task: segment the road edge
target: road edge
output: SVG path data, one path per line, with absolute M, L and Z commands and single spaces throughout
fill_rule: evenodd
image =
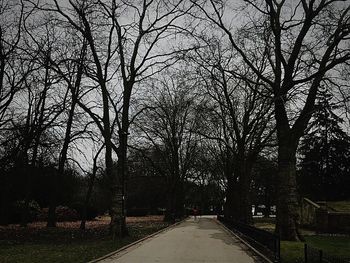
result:
M 87 262 L 88 263 L 96 263 L 107 258 L 119 253 L 129 248 L 142 242 L 159 234 L 170 230 L 183 222 L 189 218 L 187 217 L 183 219 L 160 230 L 142 238 L 131 243 L 122 247 L 117 250 L 111 252 L 105 255 Z
M 256 249 L 245 240 L 243 239 L 231 230 L 224 225 L 223 223 L 216 219 L 213 220 L 218 224 L 226 231 L 239 240 L 252 251 L 260 258 L 264 260 L 265 262 L 270 263 L 275 263 L 272 261 L 259 251 Z

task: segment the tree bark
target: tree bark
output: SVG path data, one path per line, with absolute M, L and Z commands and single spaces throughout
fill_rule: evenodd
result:
M 233 165 L 233 158 L 230 152 L 230 149 L 226 149 L 224 164 L 225 163 L 224 173 L 226 180 L 227 178 L 226 200 L 224 206 L 224 216 L 228 218 L 235 218 L 237 215 L 238 198 L 237 185 L 237 178 L 235 172 L 234 174 Z
M 227 184 L 226 195 L 226 199 L 224 207 L 224 216 L 227 218 L 235 218 L 236 220 L 237 212 L 237 208 L 238 204 L 237 199 L 238 196 L 237 191 L 237 184 L 232 177 L 232 175 L 229 177 L 227 177 Z
M 238 200 L 239 198 L 238 205 L 238 220 L 243 223 L 247 224 L 251 224 L 252 222 L 252 217 L 250 193 L 251 177 L 251 172 L 252 168 L 250 163 L 244 157 L 244 160 L 242 160 L 238 163 L 237 164 L 239 168 L 239 174 L 237 175 L 239 178 L 239 195 Z
M 110 214 L 111 218 L 110 227 L 110 231 L 114 239 L 116 237 L 123 237 L 129 234 L 126 225 L 126 220 L 124 208 L 125 195 L 122 177 L 122 162 L 119 158 L 118 162 L 117 167 L 113 167 L 113 172 L 112 177 L 113 177 L 111 185 L 111 201 Z
M 88 189 L 86 195 L 82 213 L 82 218 L 80 226 L 80 229 L 84 230 L 86 226 L 87 210 L 91 197 L 95 180 L 97 171 L 98 170 L 97 161 L 98 157 L 104 146 L 102 146 L 98 151 L 95 156 L 93 162 L 93 166 L 92 173 L 90 179 L 88 183 Z
M 294 143 L 286 143 L 280 142 L 278 153 L 278 173 L 277 194 L 278 198 L 277 203 L 277 212 L 276 231 L 280 236 L 282 240 L 292 240 L 296 241 L 300 240 L 298 231 L 299 219 L 299 208 L 297 191 L 296 178 L 296 148 Z
M 4 173 L 4 174 L 1 175 L 0 179 L 0 198 L 1 196 L 0 203 L 0 225 L 8 225 L 9 221 L 9 215 L 8 210 L 9 212 L 9 207 L 10 199 L 9 201 L 10 191 L 11 191 L 9 185 L 8 175 Z
M 125 188 L 127 177 L 127 154 L 128 140 L 129 118 L 129 112 L 131 93 L 133 82 L 132 80 L 130 83 L 125 81 L 124 84 L 123 101 L 122 118 L 120 130 L 118 131 L 119 139 L 119 145 L 117 153 L 118 157 L 117 173 L 113 177 L 112 186 L 111 211 L 111 218 L 110 229 L 113 236 L 120 236 L 120 237 L 128 235 L 128 231 L 126 225 L 126 218 L 125 205 L 126 199 L 125 192 Z
M 171 187 L 167 192 L 167 204 L 164 219 L 165 222 L 175 222 L 175 213 L 176 195 L 174 189 L 174 187 Z

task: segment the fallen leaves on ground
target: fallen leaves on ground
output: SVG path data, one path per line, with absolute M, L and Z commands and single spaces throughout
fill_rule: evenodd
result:
M 0 243 L 5 243 L 9 244 L 20 243 L 29 241 L 50 242 L 68 242 L 76 240 L 94 240 L 103 238 L 108 236 L 108 228 L 110 220 L 110 216 L 98 217 L 96 220 L 86 222 L 86 230 L 79 230 L 80 221 L 72 222 L 58 222 L 56 228 L 46 228 L 46 222 L 35 222 L 28 224 L 28 227 L 24 228 L 18 225 L 0 226 Z M 149 228 L 152 232 L 154 228 L 162 228 L 167 226 L 168 224 L 163 222 L 163 216 L 147 216 L 145 217 L 129 217 L 126 219 L 128 228 L 132 231 L 133 235 L 138 235 L 141 229 L 145 229 Z

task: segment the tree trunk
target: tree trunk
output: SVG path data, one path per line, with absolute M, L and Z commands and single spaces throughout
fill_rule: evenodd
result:
M 129 112 L 131 93 L 133 85 L 133 81 L 131 80 L 129 81 L 124 81 L 123 86 L 124 84 L 123 100 L 122 117 L 121 126 L 118 132 L 119 138 L 119 145 L 117 153 L 118 159 L 117 173 L 114 177 L 112 188 L 111 211 L 111 219 L 110 228 L 114 236 L 123 236 L 128 235 L 128 231 L 126 225 L 125 201 L 126 201 L 125 193 L 125 189 L 127 177 L 127 154 L 128 140 L 129 118 Z
M 113 237 L 113 238 L 126 236 L 128 233 L 126 226 L 126 219 L 124 211 L 124 202 L 125 198 L 124 193 L 123 184 L 121 176 L 121 168 L 122 170 L 120 159 L 118 161 L 117 168 L 113 168 L 113 180 L 111 190 L 112 195 L 111 198 L 111 205 L 110 212 L 111 218 L 110 227 L 110 231 Z
M 0 225 L 8 225 L 9 221 L 9 215 L 8 210 L 9 212 L 10 194 L 11 189 L 10 191 L 8 176 L 7 174 L 3 174 L 0 182 L 0 197 L 1 195 L 0 204 Z
M 21 213 L 21 221 L 20 226 L 23 227 L 27 227 L 27 225 L 29 221 L 29 205 L 31 193 L 31 173 L 29 165 L 27 165 L 22 168 L 23 169 L 22 171 L 25 175 L 25 196 L 23 205 Z
M 96 171 L 94 169 L 93 172 L 89 181 L 88 189 L 86 195 L 84 204 L 82 214 L 82 218 L 81 222 L 80 227 L 81 230 L 85 230 L 87 215 L 87 210 L 90 200 L 92 193 L 94 183 L 96 175 Z
M 183 183 L 181 182 L 180 181 L 177 185 L 176 191 L 176 195 L 175 212 L 175 218 L 181 218 L 183 217 L 185 213 L 184 208 L 184 194 Z
M 278 168 L 277 191 L 277 212 L 276 231 L 280 236 L 282 240 L 299 241 L 298 233 L 299 211 L 298 197 L 297 193 L 296 176 L 296 149 L 295 144 L 284 144 L 280 143 L 278 151 Z
M 237 189 L 237 180 L 236 176 L 233 171 L 232 159 L 232 155 L 230 154 L 229 149 L 227 149 L 226 156 L 224 173 L 227 180 L 226 199 L 224 206 L 224 216 L 227 218 L 234 218 L 237 214 L 237 208 L 238 204 L 237 200 L 238 196 Z
M 228 218 L 232 218 L 236 220 L 237 220 L 238 212 L 238 200 L 239 196 L 238 191 L 238 185 L 234 178 L 232 176 L 228 179 L 227 183 L 228 181 L 226 192 L 226 199 L 224 207 L 224 216 Z
M 96 154 L 93 161 L 93 167 L 92 172 L 88 185 L 88 189 L 87 191 L 83 209 L 82 214 L 82 220 L 80 225 L 80 229 L 84 230 L 86 226 L 87 210 L 91 197 L 95 180 L 97 171 L 98 169 L 97 164 L 97 160 L 100 153 L 104 147 L 102 146 Z
M 29 219 L 29 205 L 31 194 L 31 168 L 32 168 L 28 163 L 28 152 L 27 154 L 28 145 L 26 145 L 24 154 L 19 158 L 21 158 L 20 163 L 20 169 L 24 176 L 25 190 L 25 194 L 24 201 L 21 213 L 21 221 L 20 226 L 23 227 L 27 227 L 27 226 Z
M 250 191 L 250 179 L 251 181 L 250 175 L 246 175 L 241 179 L 243 179 L 241 183 L 240 181 L 240 186 L 239 193 L 240 191 L 239 202 L 239 221 L 246 224 L 251 224 L 252 222 L 252 213 L 251 209 L 252 205 L 251 206 Z
M 251 177 L 252 164 L 247 159 L 249 158 L 241 157 L 243 158 L 239 158 L 238 162 L 236 163 L 237 167 L 238 167 L 236 176 L 239 178 L 239 185 L 238 183 L 239 188 L 238 205 L 237 210 L 238 215 L 237 216 L 239 221 L 246 224 L 251 224 L 252 222 L 252 217 L 250 193 Z M 244 154 L 238 154 L 242 156 Z
M 168 189 L 166 199 L 167 197 L 167 202 L 165 214 L 164 219 L 165 222 L 175 222 L 175 215 L 176 197 L 176 193 L 175 191 L 176 187 L 174 183 L 172 183 L 174 182 L 170 183 L 170 187 Z

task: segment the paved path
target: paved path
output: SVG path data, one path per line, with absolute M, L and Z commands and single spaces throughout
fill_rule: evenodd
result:
M 233 263 L 251 263 L 256 262 L 251 256 L 247 254 L 246 250 L 242 244 L 228 233 L 216 222 L 212 219 L 208 218 L 202 218 L 195 220 L 191 218 L 167 231 L 159 234 L 106 259 L 100 262 L 107 263 L 154 263 L 158 262 L 165 263 L 204 263 L 208 262 Z

